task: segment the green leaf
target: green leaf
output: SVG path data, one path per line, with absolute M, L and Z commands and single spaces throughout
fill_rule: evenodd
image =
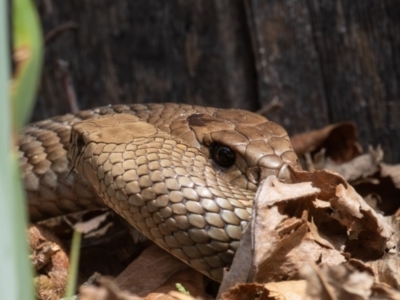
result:
M 187 291 L 181 283 L 176 283 L 175 285 L 178 291 L 186 295 L 190 295 L 189 291 Z

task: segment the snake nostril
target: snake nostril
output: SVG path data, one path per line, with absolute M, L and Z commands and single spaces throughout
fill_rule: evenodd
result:
M 85 144 L 84 140 L 82 136 L 83 135 L 79 135 L 77 138 L 76 144 L 78 148 L 78 151 L 81 152 Z
M 236 156 L 234 151 L 228 147 L 220 144 L 219 143 L 215 143 L 211 145 L 210 150 L 211 157 L 215 163 L 221 167 L 226 168 L 228 168 L 232 166 L 235 162 L 235 160 Z

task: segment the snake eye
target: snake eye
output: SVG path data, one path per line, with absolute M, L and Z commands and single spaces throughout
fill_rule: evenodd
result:
M 80 134 L 77 138 L 76 142 L 76 146 L 78 147 L 79 152 L 81 152 L 85 144 L 83 137 Z
M 221 167 L 225 168 L 229 168 L 230 167 L 234 164 L 235 160 L 235 152 L 231 149 L 230 148 L 220 144 L 216 143 L 215 143 L 211 145 L 210 150 L 211 157 L 215 163 Z

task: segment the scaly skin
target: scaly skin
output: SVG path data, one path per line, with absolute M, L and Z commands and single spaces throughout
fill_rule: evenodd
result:
M 259 181 L 272 174 L 284 179 L 288 177 L 287 164 L 298 168 L 298 162 L 285 130 L 261 116 L 242 110 L 228 110 L 178 104 L 134 104 L 113 106 L 80 112 L 75 115 L 67 115 L 32 124 L 25 129 L 18 143 L 25 186 L 28 194 L 30 214 L 34 221 L 63 214 L 108 205 L 141 232 L 160 246 L 201 272 L 216 280 L 222 280 L 222 268 L 230 264 L 238 245 L 242 230 L 250 218 L 253 198 Z M 225 145 L 236 152 L 235 164 L 228 168 L 221 168 L 211 159 L 209 147 L 215 143 Z M 66 177 L 70 170 L 67 155 L 68 148 L 76 170 Z M 72 124 L 74 128 L 71 138 L 72 145 L 70 149 L 70 134 Z

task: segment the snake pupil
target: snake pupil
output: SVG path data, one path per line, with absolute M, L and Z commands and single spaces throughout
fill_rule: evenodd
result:
M 215 163 L 221 167 L 226 168 L 228 168 L 232 166 L 235 162 L 235 152 L 231 149 L 230 148 L 220 144 L 216 143 L 214 143 L 211 147 L 210 149 L 211 157 Z

